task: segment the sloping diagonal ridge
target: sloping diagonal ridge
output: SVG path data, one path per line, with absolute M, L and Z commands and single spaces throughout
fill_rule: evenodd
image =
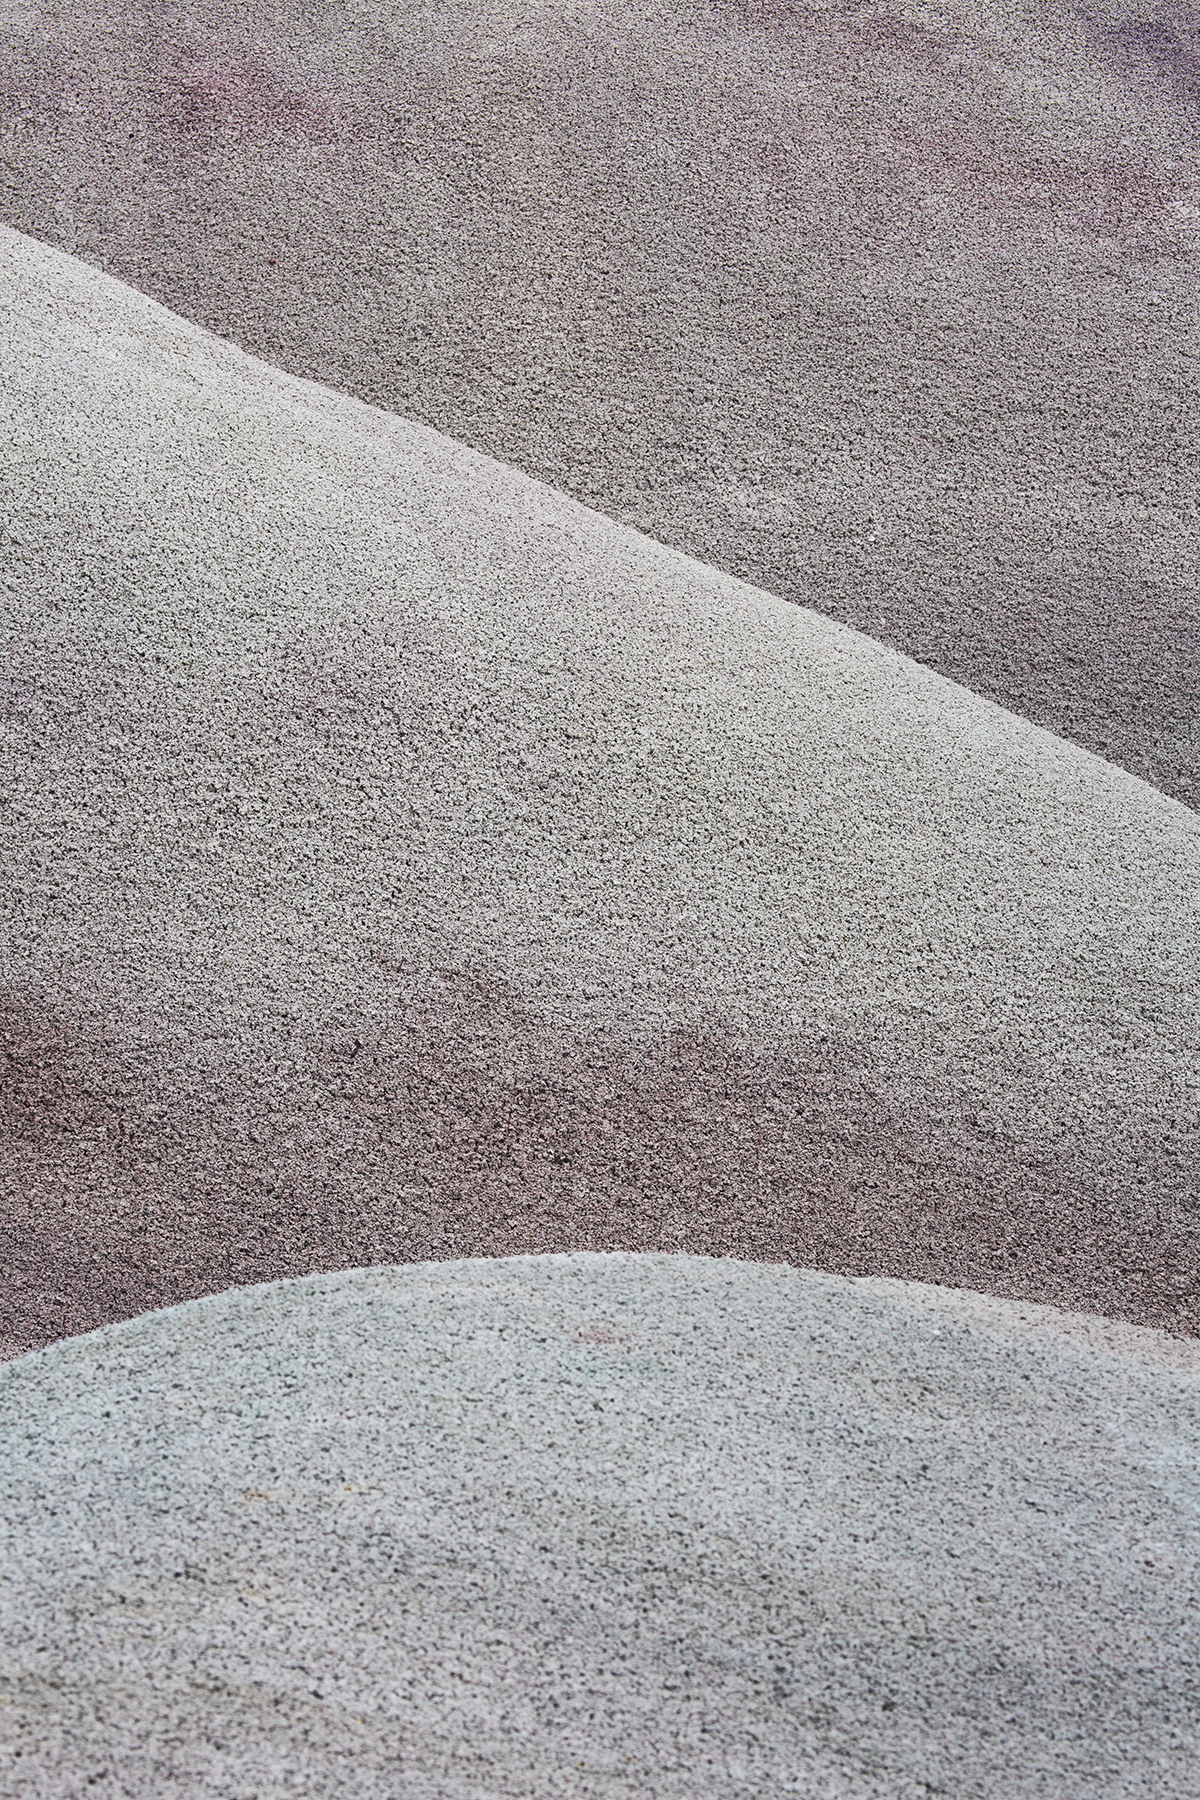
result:
M 1193 815 L 1137 780 L 837 623 L 724 577 L 434 433 L 269 368 L 78 261 L 6 231 L 3 280 L 10 299 L 4 561 L 7 713 L 5 1085 L 6 1338 L 25 1346 L 230 1284 L 369 1262 L 572 1249 L 694 1250 L 968 1287 L 1195 1331 L 1199 830 Z

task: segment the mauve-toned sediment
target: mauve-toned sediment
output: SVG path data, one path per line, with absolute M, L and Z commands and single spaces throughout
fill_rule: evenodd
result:
M 9 1141 L 11 1256 L 7 1330 L 35 1343 L 233 1285 L 376 1263 L 573 1250 L 682 1251 L 921 1281 L 1020 1297 L 1195 1333 L 1200 1325 L 1196 1246 L 1175 1160 L 1155 1139 L 1150 1118 L 1116 1160 L 1120 1121 L 1099 1146 L 1075 1139 L 1052 1151 L 968 1116 L 939 1117 L 948 1095 L 930 1082 L 888 1094 L 861 1044 L 793 1038 L 754 1055 L 714 1023 L 638 1045 L 598 1028 L 563 1030 L 494 983 L 467 973 L 445 993 L 438 1023 L 402 1007 L 388 1029 L 361 1037 L 346 1023 L 287 1046 L 298 1072 L 283 1072 L 278 1040 L 250 1064 L 215 1066 L 184 1071 L 156 1068 L 169 1102 L 154 1106 L 128 1047 L 102 1045 L 103 1024 L 83 1025 L 87 1052 L 72 1051 L 62 1022 L 6 1020 L 12 1082 L 4 1122 Z
M 815 4 L 478 4 L 473 0 L 238 7 L 206 0 L 150 9 L 116 0 L 0 5 L 0 219 L 96 264 L 277 365 L 439 428 L 706 562 L 856 627 L 1195 805 L 1200 804 L 1200 596 L 1195 471 L 1200 464 L 1200 184 L 1196 159 L 1200 50 L 1195 8 L 1170 0 L 1133 10 L 1123 0 L 1019 5 Z
M 0 1791 L 16 1800 L 312 1796 L 713 1800 L 951 1795 L 990 1800 L 1197 1800 L 1197 1372 L 1200 1367 L 1200 435 L 1200 34 L 1188 6 L 809 3 L 414 0 L 404 4 L 0 0 L 0 1360 L 0 1638 Z
M 431 432 L 270 369 L 76 260 L 4 231 L 2 280 L 11 298 L 5 534 L 5 1271 L 0 1337 L 28 1345 L 230 1284 L 365 1262 L 581 1248 L 696 1250 L 964 1286 L 1196 1332 L 1200 822 L 1143 783 L 839 625 L 721 576 Z

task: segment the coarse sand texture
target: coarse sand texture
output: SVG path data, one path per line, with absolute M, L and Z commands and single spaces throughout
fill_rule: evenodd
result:
M 65 1794 L 250 1797 L 309 1794 L 430 1800 L 837 1796 L 839 1800 L 1194 1800 L 1200 1792 L 1196 1675 L 1200 1646 L 1200 1348 L 1145 1331 L 934 1289 L 702 1258 L 585 1255 L 383 1268 L 227 1293 L 52 1347 L 0 1370 L 0 1486 L 6 1580 L 0 1590 L 0 1783 L 11 1800 Z
M 238 1283 L 381 1262 L 566 1250 L 689 1250 L 970 1288 L 1196 1331 L 1200 821 L 1147 785 L 838 623 L 716 573 L 442 436 L 268 367 L 74 258 L 4 230 L 0 282 L 6 305 L 3 405 L 4 963 L 3 1338 L 24 1347 Z
M 0 1800 L 1200 1800 L 1200 185 L 1200 26 L 1182 0 L 696 0 L 0 1 Z
M 1188 0 L 386 0 L 154 0 L 0 0 L 0 221 L 83 258 L 277 366 L 434 426 L 695 557 L 886 641 L 941 673 L 1200 807 L 1200 158 L 1200 13 Z

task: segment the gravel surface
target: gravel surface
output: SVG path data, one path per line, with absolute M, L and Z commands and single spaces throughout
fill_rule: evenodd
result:
M 0 1661 L 0 1791 L 7 1800 L 538 1799 L 593 1800 L 1200 1800 L 1200 647 L 1197 537 L 1200 37 L 1188 6 L 1087 5 L 546 4 L 0 0 L 0 1358 Z
M 10 1799 L 322 1795 L 438 1800 L 526 1796 L 882 1800 L 1193 1800 L 1200 1792 L 1200 1346 L 1039 1309 L 924 1288 L 694 1258 L 579 1255 L 373 1269 L 227 1293 L 49 1348 L 1 1370 L 0 1786 Z
M 715 573 L 448 439 L 267 367 L 78 260 L 3 230 L 3 687 L 3 1294 L 0 1335 L 18 1349 L 236 1283 L 377 1263 L 564 1250 L 684 1250 L 939 1282 L 1196 1332 L 1200 1170 L 1200 820 L 1147 785 L 839 624 Z
M 932 668 L 1200 805 L 1200 566 L 1194 480 L 1200 460 L 1200 25 L 1184 0 L 952 0 L 833 5 L 781 0 L 372 1 L 0 2 L 0 219 L 97 264 L 269 361 L 445 431 L 700 559 L 884 639 Z

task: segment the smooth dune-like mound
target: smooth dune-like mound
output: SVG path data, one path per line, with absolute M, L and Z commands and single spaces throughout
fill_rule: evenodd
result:
M 373 1269 L 227 1293 L 52 1347 L 0 1370 L 2 1781 L 11 1800 L 55 1794 L 434 1796 L 812 1796 L 1189 1800 L 1200 1793 L 1195 1678 L 1200 1649 L 1200 1348 L 1145 1331 L 938 1290 L 712 1259 L 582 1255 Z
M 231 1284 L 377 1262 L 573 1249 L 693 1250 L 981 1289 L 1196 1330 L 1200 820 L 1153 789 L 842 626 L 714 573 L 441 436 L 268 368 L 77 260 L 5 231 L 4 675 L 7 715 L 3 813 L 5 1286 L 0 1335 L 26 1346 Z
M 425 0 L 127 5 L 124 0 L 0 3 L 0 219 L 89 260 L 278 365 L 438 427 L 705 561 L 877 636 L 966 685 L 1200 806 L 1200 588 L 1195 475 L 1200 459 L 1200 186 L 1196 157 L 1200 48 L 1196 9 L 1175 0 L 944 1 L 708 0 Z

